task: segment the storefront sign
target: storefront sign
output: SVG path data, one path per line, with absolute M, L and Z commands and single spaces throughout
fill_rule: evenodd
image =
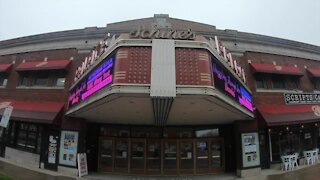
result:
M 70 92 L 68 100 L 69 106 L 70 107 L 82 101 L 87 99 L 88 97 L 97 92 L 101 89 L 111 84 L 113 79 L 113 71 L 114 57 L 111 57 L 108 59 L 95 69 L 84 79 Z
M 242 79 L 245 84 L 246 82 L 246 77 L 244 69 L 240 66 L 238 64 L 236 60 L 234 59 L 233 59 L 232 55 L 226 47 L 222 45 L 222 42 L 217 38 L 219 37 L 215 36 L 216 49 L 219 55 L 223 57 L 224 59 L 237 75 Z
M 214 87 L 220 90 L 225 94 L 232 98 L 233 99 L 238 103 L 246 108 L 252 112 L 253 112 L 252 96 L 249 93 L 241 84 L 237 79 L 233 77 L 231 73 L 229 73 L 227 69 L 218 64 L 216 59 L 214 57 L 212 60 L 213 64 L 212 65 L 214 80 Z
M 76 69 L 76 71 L 74 81 L 77 81 L 97 60 L 106 50 L 107 48 L 107 43 L 106 39 L 104 40 L 99 42 L 99 44 L 93 49 L 91 51 L 89 56 L 85 58 L 81 65 Z
M 131 31 L 130 34 L 130 38 L 134 38 L 151 39 L 170 39 L 189 40 L 194 40 L 196 36 L 196 34 L 189 29 L 190 30 L 184 31 L 180 31 L 168 29 L 159 29 L 155 28 L 151 30 L 143 29 L 145 28 L 140 27 L 139 29 Z
M 72 166 L 76 166 L 77 151 L 78 139 L 78 132 L 72 131 L 62 131 L 61 134 L 60 148 L 59 163 L 65 165 Z
M 81 177 L 85 175 L 88 175 L 88 173 L 87 160 L 86 153 L 78 153 L 78 157 L 77 155 L 78 161 L 78 173 L 79 177 Z
M 285 103 L 288 104 L 320 104 L 320 94 L 314 93 L 284 93 Z
M 243 167 L 247 167 L 258 166 L 260 165 L 260 159 L 259 148 L 258 137 L 258 133 L 243 133 L 241 134 L 242 144 L 242 157 Z
M 48 153 L 48 163 L 52 164 L 56 164 L 57 147 L 57 141 L 58 137 L 56 136 L 50 135 L 49 138 Z
M 0 126 L 5 127 L 3 128 L 7 128 L 7 126 L 9 122 L 13 109 L 13 106 L 10 106 L 10 102 L 3 102 L 5 103 L 1 103 L 0 106 L 0 110 L 3 109 L 5 109 L 0 122 Z

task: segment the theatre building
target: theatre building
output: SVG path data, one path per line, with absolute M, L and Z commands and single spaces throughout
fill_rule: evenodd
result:
M 29 36 L 0 42 L 0 113 L 5 117 L 5 110 L 12 106 L 12 111 L 8 125 L 1 128 L 1 155 L 8 160 L 43 168 L 76 173 L 77 164 L 76 153 L 86 153 L 89 172 L 156 175 L 203 174 L 234 172 L 243 177 L 259 173 L 262 168 L 269 168 L 272 163 L 279 163 L 282 154 L 320 147 L 319 139 L 320 93 L 318 95 L 320 71 L 320 47 L 272 37 L 229 30 L 220 30 L 211 25 L 172 18 L 161 14 L 153 17 L 108 24 L 100 29 L 96 27 Z

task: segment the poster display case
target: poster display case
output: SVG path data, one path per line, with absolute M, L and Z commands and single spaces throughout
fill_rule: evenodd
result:
M 260 165 L 260 155 L 259 148 L 258 133 L 256 132 L 253 132 L 249 133 L 243 133 L 241 134 L 242 150 L 242 157 L 243 167 L 245 168 L 249 167 L 258 166 Z

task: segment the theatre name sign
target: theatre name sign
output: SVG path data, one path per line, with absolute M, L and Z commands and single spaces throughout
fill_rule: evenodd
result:
M 194 40 L 196 36 L 196 34 L 189 29 L 190 30 L 183 31 L 168 29 L 159 29 L 155 28 L 151 30 L 145 29 L 142 27 L 132 31 L 130 33 L 130 38 L 134 38 L 151 39 L 168 39 L 187 40 Z
M 284 93 L 284 97 L 286 105 L 287 104 L 320 104 L 320 94 L 318 93 Z

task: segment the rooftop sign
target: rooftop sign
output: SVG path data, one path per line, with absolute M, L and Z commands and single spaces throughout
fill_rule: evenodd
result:
M 240 66 L 238 64 L 236 60 L 234 59 L 233 59 L 232 55 L 226 47 L 222 45 L 222 42 L 217 38 L 219 37 L 215 36 L 216 49 L 219 55 L 223 57 L 224 59 L 228 64 L 234 71 L 242 80 L 245 84 L 246 82 L 246 77 L 244 69 Z
M 196 34 L 189 29 L 190 30 L 185 31 L 181 31 L 169 29 L 159 29 L 155 28 L 151 30 L 145 29 L 141 27 L 139 29 L 131 31 L 130 34 L 130 38 L 134 38 L 153 39 L 169 39 L 188 40 L 194 40 L 196 36 Z

